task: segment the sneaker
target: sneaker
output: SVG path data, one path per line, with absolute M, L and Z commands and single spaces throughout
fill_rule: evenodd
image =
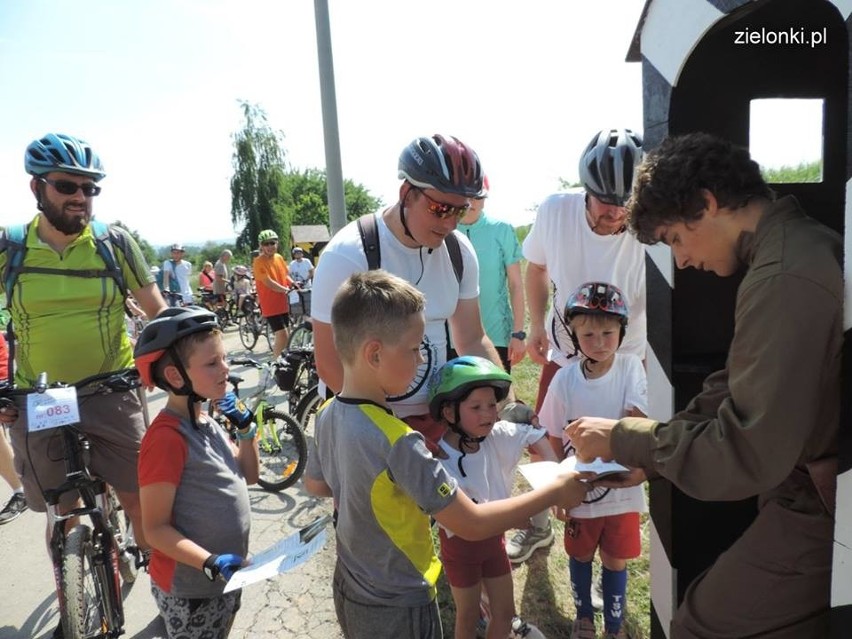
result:
M 593 609 L 597 612 L 602 611 L 604 604 L 603 599 L 602 580 L 602 576 L 599 574 L 595 580 L 594 578 L 591 594 L 591 604 Z
M 15 492 L 0 512 L 0 525 L 8 523 L 19 517 L 28 507 L 23 493 Z
M 479 618 L 476 625 L 476 631 L 475 629 L 477 639 L 485 639 L 487 636 L 487 622 L 485 618 L 480 614 Z
M 515 616 L 512 621 L 510 639 L 546 639 L 543 633 L 534 625 L 525 621 L 520 616 Z
M 596 632 L 594 622 L 592 619 L 586 618 L 578 618 L 573 622 L 570 639 L 596 639 Z
M 537 528 L 533 527 L 525 529 L 519 529 L 507 543 L 505 547 L 507 555 L 511 563 L 521 563 L 527 560 L 533 553 L 536 549 L 548 546 L 553 542 L 554 536 L 552 527 L 549 523 L 547 528 Z
M 631 639 L 630 635 L 626 631 L 622 626 L 617 633 L 606 633 L 603 635 L 603 639 Z

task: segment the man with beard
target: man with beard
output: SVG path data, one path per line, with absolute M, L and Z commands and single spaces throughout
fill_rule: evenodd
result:
M 12 290 L 6 291 L 7 279 L 0 280 L 18 337 L 15 346 L 15 383 L 20 387 L 32 387 L 39 373 L 46 372 L 49 380 L 71 383 L 102 372 L 133 367 L 132 347 L 125 330 L 124 313 L 125 294 L 98 250 L 91 224 L 93 199 L 102 189 L 97 184 L 105 175 L 100 159 L 86 142 L 64 134 L 48 134 L 27 146 L 24 169 L 32 176 L 30 186 L 40 212 L 26 227 L 23 258 Z M 137 543 L 144 548 L 136 471 L 137 454 L 145 428 L 138 396 L 130 392 L 91 396 L 79 404 L 81 427 L 92 443 L 90 469 L 114 487 L 135 528 Z M 46 511 L 41 489 L 59 486 L 65 478 L 64 460 L 58 458 L 54 430 L 27 432 L 26 401 L 21 401 L 17 408 L 0 408 L 0 422 L 10 425 L 17 474 L 21 477 L 28 506 L 35 511 Z M 136 241 L 125 230 L 112 226 L 109 235 L 122 241 L 112 243 L 115 261 L 124 283 L 150 319 L 166 308 Z M 12 242 L 7 229 L 0 237 L 0 271 L 5 272 Z M 59 505 L 64 512 L 74 506 L 74 495 L 66 494 Z M 61 623 L 53 637 L 62 637 Z

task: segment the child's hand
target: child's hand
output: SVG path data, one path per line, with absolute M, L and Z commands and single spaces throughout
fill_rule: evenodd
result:
M 562 495 L 556 506 L 567 510 L 579 506 L 583 501 L 588 491 L 592 489 L 592 485 L 590 481 L 581 481 L 584 480 L 589 480 L 594 477 L 594 473 L 587 473 L 570 472 L 559 475 L 558 481 L 562 483 Z
M 203 570 L 208 579 L 215 581 L 220 575 L 227 583 L 235 572 L 248 563 L 244 558 L 238 555 L 229 553 L 220 555 L 211 554 L 204 563 Z
M 554 517 L 559 520 L 563 522 L 567 522 L 569 518 L 568 513 L 566 509 L 559 506 L 553 506 L 551 510 Z
M 233 391 L 228 391 L 223 398 L 217 401 L 217 405 L 219 409 L 226 418 L 239 429 L 245 428 L 251 421 L 253 416 L 251 412 L 246 408 L 242 402 L 238 402 L 238 399 Z

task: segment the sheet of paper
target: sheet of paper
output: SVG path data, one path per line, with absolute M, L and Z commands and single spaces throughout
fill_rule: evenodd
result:
M 573 470 L 584 472 L 595 472 L 600 477 L 614 473 L 627 472 L 628 468 L 615 462 L 605 462 L 600 457 L 591 462 L 577 462 L 576 456 L 569 456 L 559 463 L 548 461 L 535 462 L 519 465 L 518 469 L 532 488 L 539 488 L 548 484 L 555 480 L 560 473 Z
M 250 565 L 238 570 L 227 583 L 224 592 L 229 592 L 246 586 L 255 583 L 272 578 L 305 562 L 322 548 L 326 540 L 326 526 L 331 520 L 331 515 L 326 515 L 270 547 L 252 556 Z

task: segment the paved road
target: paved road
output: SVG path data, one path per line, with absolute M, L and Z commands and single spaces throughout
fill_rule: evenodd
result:
M 334 533 L 329 529 L 329 541 L 325 548 L 308 562 L 277 578 L 244 589 L 242 608 L 237 616 L 231 639 L 238 639 L 298 636 L 319 639 L 341 639 L 331 599 L 331 579 L 334 562 Z M 52 570 L 44 544 L 44 515 L 28 511 L 13 522 L 0 527 L 0 639 L 42 639 L 50 637 L 58 621 L 58 610 L 53 587 Z M 322 515 L 331 511 L 328 500 L 317 500 L 307 495 L 299 484 L 281 493 L 269 493 L 257 487 L 249 488 L 252 510 L 252 529 L 250 547 L 253 551 L 262 550 Z M 147 573 L 141 573 L 135 584 L 124 587 L 127 639 L 152 639 L 166 636 L 150 593 L 150 582 Z M 235 333 L 229 331 L 226 335 L 226 343 L 231 353 L 245 355 Z M 233 368 L 246 379 L 245 391 L 250 392 L 257 379 L 255 371 Z M 163 405 L 163 393 L 152 393 L 150 398 L 154 411 Z M 7 485 L 0 480 L 0 503 L 5 503 L 10 493 Z M 269 351 L 257 355 L 269 357 Z M 256 350 L 263 346 L 262 339 Z

